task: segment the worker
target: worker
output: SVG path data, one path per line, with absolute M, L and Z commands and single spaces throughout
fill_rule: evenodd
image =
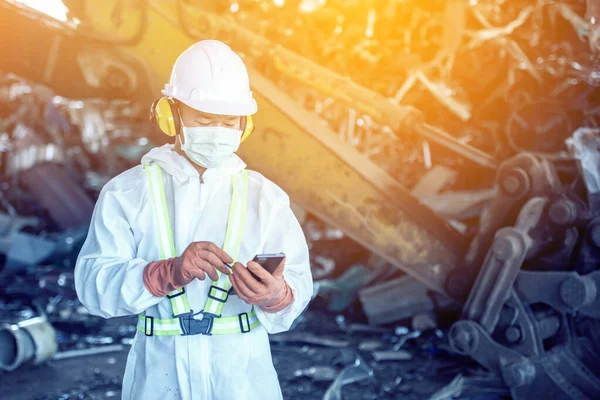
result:
M 252 116 L 258 109 L 250 90 L 248 73 L 242 59 L 224 43 L 209 40 L 195 43 L 177 58 L 162 97 L 152 104 L 151 117 L 162 131 L 175 138 L 175 143 L 155 148 L 141 158 L 141 164 L 115 177 L 104 186 L 95 207 L 88 235 L 76 262 L 75 280 L 78 297 L 91 314 L 109 318 L 137 314 L 137 331 L 128 356 L 122 391 L 122 399 L 227 399 L 281 399 L 282 394 L 272 360 L 268 335 L 288 330 L 312 297 L 313 289 L 307 244 L 301 228 L 290 207 L 289 199 L 283 190 L 257 172 L 246 170 L 246 164 L 234 153 L 252 131 Z M 256 254 L 284 253 L 285 257 L 272 272 L 253 261 Z

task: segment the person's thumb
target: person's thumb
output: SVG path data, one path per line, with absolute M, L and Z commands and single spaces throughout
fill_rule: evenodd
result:
M 272 274 L 274 276 L 272 277 L 278 278 L 278 279 L 283 277 L 283 273 L 284 271 L 286 258 L 284 258 L 280 263 L 274 270 Z

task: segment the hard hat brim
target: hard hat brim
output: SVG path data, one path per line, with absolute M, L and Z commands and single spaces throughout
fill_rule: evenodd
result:
M 195 100 L 183 98 L 179 96 L 175 96 L 163 89 L 162 94 L 177 100 L 196 110 L 207 113 L 212 114 L 234 116 L 241 116 L 254 115 L 257 111 L 257 106 L 256 101 L 252 99 L 251 103 L 234 103 L 215 100 Z

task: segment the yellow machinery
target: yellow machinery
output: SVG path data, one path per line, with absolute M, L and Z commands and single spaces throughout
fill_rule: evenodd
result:
M 90 0 L 64 1 L 78 21 L 58 22 L 11 1 L 0 1 L 0 20 L 5 40 L 0 68 L 48 85 L 58 93 L 68 97 L 96 97 L 129 99 L 149 107 L 167 81 L 175 58 L 193 42 L 206 38 L 221 39 L 243 56 L 249 68 L 251 84 L 260 109 L 255 119 L 257 131 L 242 146 L 239 153 L 251 169 L 256 169 L 282 187 L 296 203 L 404 271 L 420 280 L 433 290 L 443 293 L 446 277 L 464 253 L 463 236 L 415 198 L 400 184 L 366 156 L 338 137 L 316 113 L 305 110 L 295 99 L 258 71 L 267 68 L 275 68 L 282 79 L 293 80 L 350 105 L 393 129 L 396 133 L 416 129 L 428 138 L 490 169 L 495 167 L 493 161 L 475 149 L 459 144 L 451 137 L 423 123 L 421 114 L 413 108 L 394 104 L 378 94 L 357 85 L 237 25 L 233 19 L 225 18 L 175 0 Z

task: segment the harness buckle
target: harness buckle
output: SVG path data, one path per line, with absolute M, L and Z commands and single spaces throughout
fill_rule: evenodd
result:
M 168 298 L 171 299 L 184 295 L 186 293 L 185 288 L 186 287 L 182 287 L 180 291 L 174 295 L 168 294 L 167 295 Z
M 217 286 L 214 286 L 214 285 L 210 287 L 208 297 L 216 301 L 224 303 L 227 301 L 229 294 L 229 290 L 226 290 Z M 212 295 L 213 288 L 218 294 L 219 291 L 225 293 L 225 298 L 223 299 Z
M 201 312 L 194 314 L 190 312 L 179 316 L 180 325 L 184 336 L 201 334 L 206 335 L 211 335 L 210 332 L 212 329 L 214 317 Z M 200 314 L 203 318 L 197 319 L 193 317 Z
M 154 317 L 148 316 L 144 316 L 144 332 L 146 336 L 153 336 L 154 326 Z
M 249 317 L 248 313 L 244 312 L 246 313 L 239 314 L 238 317 L 239 324 L 241 332 L 242 333 L 246 333 L 250 331 L 251 329 Z

